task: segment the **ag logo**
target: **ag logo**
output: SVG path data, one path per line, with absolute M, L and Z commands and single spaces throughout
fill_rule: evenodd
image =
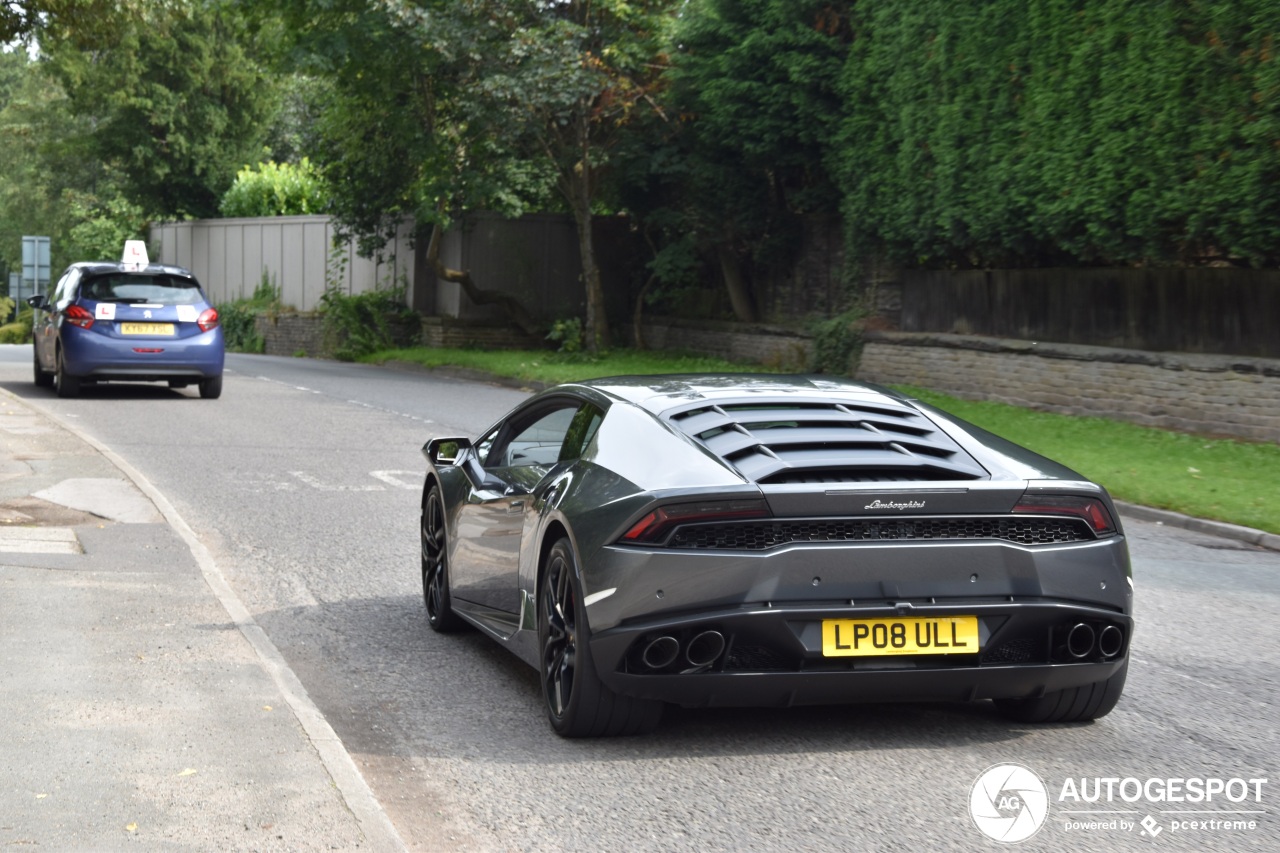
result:
M 1037 774 L 1022 765 L 1007 763 L 991 766 L 976 779 L 970 794 L 970 813 L 977 828 L 987 836 L 997 841 L 1011 843 L 1024 841 L 1034 835 L 1047 819 L 1049 798 L 1046 787 Z

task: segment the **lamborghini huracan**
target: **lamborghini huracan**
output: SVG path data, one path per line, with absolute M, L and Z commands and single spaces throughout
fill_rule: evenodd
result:
M 993 700 L 997 710 L 1020 722 L 1084 721 L 1103 716 L 1115 707 L 1124 687 L 1133 628 L 1131 571 L 1125 535 L 1108 492 L 1066 467 L 893 390 L 825 376 L 712 375 L 613 377 L 557 386 L 530 397 L 477 438 L 435 437 L 422 448 L 428 465 L 421 507 L 421 575 L 428 624 L 441 633 L 476 627 L 538 670 L 551 727 L 565 737 L 646 733 L 658 724 L 665 705 L 782 707 L 818 703 Z

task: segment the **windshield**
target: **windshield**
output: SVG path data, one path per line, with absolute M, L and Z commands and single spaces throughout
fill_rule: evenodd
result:
M 80 297 L 103 302 L 150 303 L 168 305 L 196 304 L 202 301 L 202 295 L 196 282 L 191 279 L 165 275 L 150 275 L 114 273 L 86 279 L 80 286 Z

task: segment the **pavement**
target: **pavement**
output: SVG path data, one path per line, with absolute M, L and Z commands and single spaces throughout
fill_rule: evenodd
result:
M 402 841 L 345 749 L 288 665 L 234 593 L 195 533 L 156 489 L 126 461 L 70 424 L 59 423 L 0 388 L 0 848 L 41 850 L 404 850 Z M 1121 514 L 1280 550 L 1280 536 L 1123 504 Z
M 59 423 L 0 389 L 0 848 L 44 850 L 404 850 L 403 843 L 345 749 L 279 653 L 225 581 L 208 552 L 166 499 L 123 459 L 69 425 Z

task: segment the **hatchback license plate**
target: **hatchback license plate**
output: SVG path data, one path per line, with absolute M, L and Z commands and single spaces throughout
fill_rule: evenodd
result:
M 120 324 L 120 330 L 122 335 L 137 335 L 174 336 L 174 324 L 160 323 L 132 323 L 126 322 Z
M 967 654 L 977 653 L 980 649 L 978 618 L 973 616 L 954 616 L 950 617 L 909 617 L 859 620 L 829 619 L 822 622 L 823 652 L 824 657 L 855 656 Z

